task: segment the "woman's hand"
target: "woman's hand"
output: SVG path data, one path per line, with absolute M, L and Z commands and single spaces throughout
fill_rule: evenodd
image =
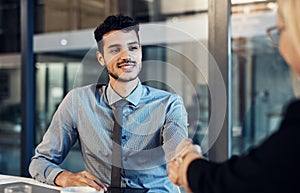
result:
M 200 146 L 192 144 L 192 140 L 190 139 L 185 139 L 177 146 L 174 157 L 168 166 L 168 176 L 171 182 L 178 186 L 184 186 L 187 192 L 191 192 L 187 179 L 187 171 L 188 167 L 192 161 L 196 159 L 203 158 L 201 154 L 201 150 Z
M 98 190 L 99 191 L 103 189 L 105 191 L 107 191 L 108 184 L 106 184 L 97 179 L 95 176 L 86 171 L 82 171 L 77 173 L 73 173 L 68 171 L 62 171 L 55 179 L 55 184 L 62 187 L 77 186 L 89 186 L 94 188 Z

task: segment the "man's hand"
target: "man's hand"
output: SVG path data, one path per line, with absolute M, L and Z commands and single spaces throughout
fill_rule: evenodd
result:
M 192 140 L 190 139 L 185 139 L 178 145 L 175 151 L 175 155 L 171 162 L 168 165 L 168 176 L 171 182 L 176 185 L 179 186 L 184 186 L 186 190 L 186 192 L 192 192 L 192 191 L 189 186 L 189 183 L 187 179 L 187 170 L 191 162 L 196 159 L 203 158 L 201 154 L 201 150 L 200 146 L 192 144 Z
M 62 171 L 55 179 L 55 184 L 62 187 L 77 186 L 89 186 L 94 188 L 98 190 L 99 192 L 102 188 L 105 191 L 107 191 L 108 184 L 103 183 L 99 180 L 93 175 L 86 171 L 82 171 L 77 173 L 73 173 L 68 171 Z

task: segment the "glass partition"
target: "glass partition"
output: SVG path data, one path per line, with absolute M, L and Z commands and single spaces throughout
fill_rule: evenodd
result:
M 0 55 L 0 173 L 18 175 L 20 175 L 20 150 L 21 114 L 21 73 L 20 54 L 6 54 L 4 55 Z
M 0 49 L 0 173 L 5 173 L 17 175 L 20 175 L 20 151 L 21 112 L 21 69 L 20 54 L 18 53 L 20 50 L 20 1 L 16 0 L 0 0 L 0 40 L 1 44 Z
M 273 47 L 267 38 L 266 31 L 267 28 L 276 24 L 276 3 L 272 1 L 262 2 L 262 3 L 239 5 L 232 7 L 232 73 L 232 97 L 231 101 L 232 111 L 232 154 L 239 154 L 245 152 L 250 148 L 259 144 L 269 135 L 276 130 L 281 119 L 283 106 L 293 97 L 289 68 L 280 55 L 277 48 Z

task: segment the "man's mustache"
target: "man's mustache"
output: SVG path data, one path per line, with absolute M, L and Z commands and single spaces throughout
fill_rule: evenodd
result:
M 123 59 L 123 60 L 117 63 L 117 65 L 126 64 L 127 63 L 131 63 L 136 64 L 137 62 L 130 59 Z

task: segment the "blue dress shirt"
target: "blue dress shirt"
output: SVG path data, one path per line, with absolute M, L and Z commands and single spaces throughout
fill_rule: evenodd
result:
M 148 188 L 152 193 L 174 192 L 178 192 L 178 188 L 173 185 L 168 179 L 166 172 L 166 163 L 172 158 L 176 147 L 181 140 L 187 137 L 187 114 L 182 99 L 177 95 L 147 86 L 143 85 L 140 82 L 134 90 L 126 99 L 129 103 L 123 109 L 122 142 L 121 140 L 122 151 L 123 185 L 138 188 Z M 43 182 L 50 184 L 54 184 L 55 177 L 63 170 L 59 165 L 64 159 L 75 142 L 79 140 L 85 166 L 86 170 L 97 177 L 103 182 L 110 184 L 112 149 L 112 132 L 114 124 L 113 112 L 114 108 L 113 104 L 122 99 L 112 88 L 110 84 L 106 85 L 101 85 L 94 84 L 83 87 L 77 88 L 70 91 L 61 103 L 53 117 L 52 121 L 41 142 L 37 147 L 29 168 L 31 176 L 37 180 Z

